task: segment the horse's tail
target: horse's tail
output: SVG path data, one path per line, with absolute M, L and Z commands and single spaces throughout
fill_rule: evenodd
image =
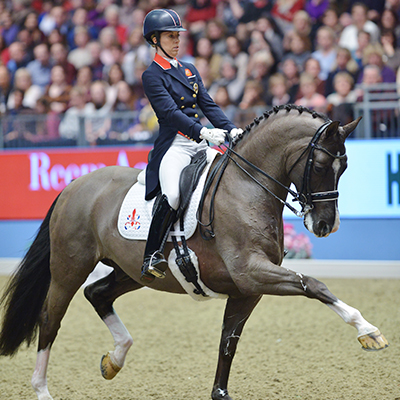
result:
M 15 355 L 22 343 L 26 340 L 28 347 L 36 337 L 40 314 L 48 291 L 51 277 L 50 270 L 50 243 L 49 224 L 51 216 L 58 198 L 53 203 L 44 219 L 34 240 L 20 264 L 17 270 L 11 278 L 0 301 L 0 305 L 4 305 L 4 312 L 0 336 L 0 355 L 5 356 L 10 356 Z

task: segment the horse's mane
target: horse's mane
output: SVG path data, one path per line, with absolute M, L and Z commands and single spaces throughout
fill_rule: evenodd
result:
M 236 141 L 235 145 L 247 134 L 256 126 L 260 124 L 263 120 L 267 120 L 270 116 L 278 114 L 280 111 L 284 110 L 288 113 L 293 110 L 297 110 L 300 115 L 304 112 L 310 113 L 313 118 L 322 118 L 326 123 L 329 119 L 326 115 L 309 109 L 309 108 L 292 104 L 287 104 L 283 105 L 275 106 L 269 110 L 264 112 L 261 116 L 255 118 L 250 124 L 246 126 L 244 130 L 243 135 L 238 141 Z

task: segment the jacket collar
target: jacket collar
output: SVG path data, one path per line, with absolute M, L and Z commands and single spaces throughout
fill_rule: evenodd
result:
M 171 69 L 171 65 L 170 62 L 157 53 L 156 53 L 154 58 L 154 62 L 158 64 L 159 66 L 165 70 Z M 180 66 L 182 66 L 179 62 L 177 59 L 179 67 Z M 176 58 L 175 59 L 176 61 Z

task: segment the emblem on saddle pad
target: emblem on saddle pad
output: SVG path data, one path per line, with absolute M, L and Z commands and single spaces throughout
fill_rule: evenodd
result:
M 127 216 L 127 221 L 124 226 L 125 231 L 126 230 L 130 230 L 131 229 L 136 230 L 140 229 L 141 225 L 140 221 L 139 223 L 140 215 L 136 213 L 136 208 L 135 208 L 130 215 Z

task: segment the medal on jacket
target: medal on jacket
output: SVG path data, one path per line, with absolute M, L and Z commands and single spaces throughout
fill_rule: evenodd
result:
M 195 83 L 193 85 L 193 89 L 197 95 L 198 92 L 198 85 L 199 84 Z

